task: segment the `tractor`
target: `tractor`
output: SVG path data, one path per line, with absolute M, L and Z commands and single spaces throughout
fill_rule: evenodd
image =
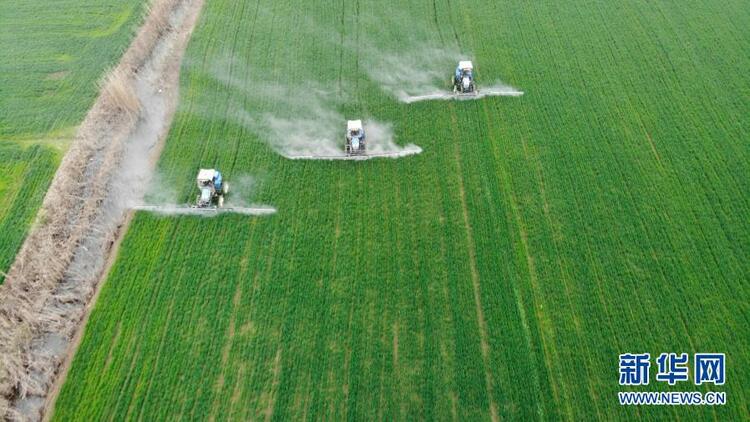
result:
M 221 173 L 213 169 L 200 169 L 196 179 L 200 193 L 197 197 L 194 208 L 222 208 L 224 204 L 224 196 L 228 193 L 229 187 L 228 183 L 223 181 Z
M 473 76 L 473 65 L 471 61 L 460 61 L 457 66 L 453 80 L 453 93 L 460 95 L 470 95 L 476 93 L 476 88 Z
M 345 152 L 349 155 L 360 155 L 366 153 L 366 138 L 364 129 L 361 120 L 351 120 L 347 122 Z

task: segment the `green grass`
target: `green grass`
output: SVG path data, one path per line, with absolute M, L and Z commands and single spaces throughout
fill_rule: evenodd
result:
M 10 266 L 18 248 L 36 214 L 36 209 L 33 205 L 40 204 L 55 170 L 57 162 L 57 157 L 47 149 L 38 145 L 20 149 L 17 145 L 0 143 L 0 173 L 3 177 L 0 181 L 0 283 L 6 278 L 2 272 Z
M 272 204 L 280 210 L 274 217 L 167 218 L 137 214 L 90 320 L 55 410 L 55 420 L 148 419 L 398 419 L 489 419 L 492 407 L 502 419 L 724 419 L 746 419 L 749 354 L 749 139 L 750 82 L 747 78 L 750 14 L 743 3 L 665 2 L 509 3 L 484 0 L 398 6 L 403 2 L 240 2 L 208 1 L 183 65 L 181 106 L 160 163 L 166 186 L 176 186 L 183 201 L 193 197 L 193 177 L 198 166 L 222 168 L 231 182 L 248 173 L 257 179 L 251 201 Z M 284 104 L 252 95 L 265 82 L 291 86 L 327 86 L 347 104 L 339 110 L 349 118 L 362 115 L 393 122 L 398 139 L 424 147 L 421 156 L 359 163 L 284 161 L 259 136 L 231 118 L 241 106 L 253 115 L 288 113 Z M 365 74 L 365 58 L 347 46 L 371 43 L 389 51 L 439 44 L 471 52 L 481 81 L 500 79 L 527 92 L 523 97 L 403 105 L 386 96 Z M 726 390 L 729 404 L 721 407 L 624 408 L 618 405 L 617 354 L 629 352 L 725 352 L 729 358 L 725 387 L 666 386 L 656 382 L 638 391 Z M 222 62 L 233 80 L 246 82 L 246 91 L 208 76 Z
M 92 5 L 80 0 L 65 0 L 53 2 L 4 2 L 0 7 L 0 42 L 3 46 L 6 59 L 0 62 L 0 84 L 3 88 L 3 94 L 0 98 L 0 138 L 33 139 L 44 139 L 48 133 L 78 125 L 99 91 L 96 83 L 107 68 L 115 64 L 127 47 L 141 18 L 141 1 L 131 0 L 124 1 L 110 0 L 99 1 Z
M 52 2 L 0 2 L 0 43 L 3 53 L 0 64 L 0 169 L 4 169 L 2 183 L 8 191 L 1 191 L 0 229 L 0 284 L 29 228 L 29 224 L 41 203 L 55 170 L 75 131 L 93 102 L 98 91 L 97 83 L 107 68 L 113 66 L 122 55 L 141 19 L 141 0 L 104 0 L 92 5 L 80 0 L 65 0 Z M 6 168 L 15 170 L 8 174 Z

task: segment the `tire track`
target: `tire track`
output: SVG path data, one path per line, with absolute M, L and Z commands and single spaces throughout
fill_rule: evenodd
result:
M 451 28 L 454 38 L 456 45 L 460 48 L 462 45 L 459 38 L 453 19 L 453 15 L 452 13 L 453 7 L 451 3 L 451 0 L 446 0 L 447 5 L 448 9 L 448 17 L 449 25 Z
M 272 373 L 273 377 L 272 378 L 270 397 L 268 405 L 264 412 L 264 419 L 266 422 L 270 422 L 274 415 L 276 400 L 279 392 L 280 376 L 282 365 L 281 366 L 282 358 L 282 349 L 278 348 L 273 362 Z
M 229 318 L 229 324 L 226 330 L 226 340 L 222 348 L 220 373 L 215 385 L 214 398 L 209 415 L 209 420 L 215 420 L 216 414 L 219 409 L 220 399 L 225 383 L 225 377 L 229 369 L 229 359 L 235 339 L 237 328 L 237 318 L 243 294 L 243 281 L 247 273 L 249 262 L 246 254 L 240 264 L 240 270 L 236 278 L 237 283 L 232 301 L 232 306 Z M 248 237 L 242 250 L 245 251 L 250 250 L 252 237 Z M 253 220 L 251 224 L 250 231 L 254 230 L 258 220 Z
M 344 64 L 345 44 L 345 32 L 346 34 L 345 15 L 346 10 L 345 5 L 345 0 L 341 0 L 341 13 L 339 22 L 340 26 L 339 49 L 339 69 L 337 77 L 338 97 L 341 98 L 343 90 L 342 81 L 342 77 Z
M 251 28 L 250 35 L 248 39 L 246 48 L 252 49 L 256 36 L 257 20 L 260 8 L 260 0 L 256 0 L 255 7 L 250 25 Z M 242 137 L 238 136 L 235 145 L 231 166 L 232 172 L 236 166 L 238 157 L 240 157 L 240 148 L 244 143 Z M 246 54 L 245 69 L 247 69 L 247 73 L 250 73 L 252 68 L 252 55 Z M 250 99 L 246 95 L 243 98 L 243 108 L 247 109 L 251 109 Z M 246 75 L 246 80 L 250 78 L 253 75 Z M 245 8 L 243 7 L 243 17 L 244 15 Z
M 432 0 L 433 22 L 435 24 L 438 35 L 441 45 L 445 44 L 444 38 L 440 29 L 440 23 L 438 17 L 438 15 L 437 0 Z
M 453 136 L 455 148 L 454 155 L 456 161 L 459 186 L 459 196 L 461 201 L 463 222 L 467 240 L 467 249 L 469 256 L 469 262 L 474 300 L 480 340 L 481 352 L 485 376 L 485 387 L 486 389 L 490 415 L 493 422 L 499 422 L 498 406 L 494 399 L 493 380 L 491 373 L 490 356 L 490 350 L 488 338 L 488 331 L 481 300 L 481 293 L 480 278 L 476 262 L 476 253 L 472 230 L 469 220 L 469 215 L 464 184 L 461 160 L 459 136 L 456 132 L 458 124 L 456 115 L 455 108 L 451 107 L 451 115 Z

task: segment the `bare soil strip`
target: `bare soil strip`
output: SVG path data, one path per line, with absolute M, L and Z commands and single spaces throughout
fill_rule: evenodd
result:
M 146 189 L 172 119 L 178 98 L 180 63 L 204 0 L 154 0 L 143 25 L 118 65 L 103 83 L 100 95 L 81 126 L 52 183 L 33 229 L 24 244 L 0 289 L 0 420 L 39 420 L 46 417 L 67 371 L 106 272 L 113 259 L 120 237 L 126 231 L 130 207 L 140 202 Z

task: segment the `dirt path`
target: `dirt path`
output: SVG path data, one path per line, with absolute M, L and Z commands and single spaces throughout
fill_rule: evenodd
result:
M 146 20 L 118 65 L 104 83 L 99 97 L 81 126 L 50 187 L 34 228 L 18 255 L 0 292 L 0 419 L 19 420 L 47 419 L 82 336 L 84 326 L 130 219 L 130 208 L 142 200 L 172 120 L 178 97 L 180 63 L 204 0 L 154 0 Z
M 60 366 L 53 382 L 44 400 L 44 406 L 41 414 L 43 422 L 51 419 L 55 403 L 61 388 L 65 381 L 74 357 L 79 347 L 92 310 L 99 296 L 104 282 L 99 282 L 95 289 L 94 295 L 85 310 L 85 314 L 74 335 L 66 351 L 64 359 Z M 105 279 L 117 257 L 122 240 L 132 218 L 132 214 L 128 214 L 115 243 L 109 255 L 105 269 L 102 275 L 101 281 Z M 112 357 L 108 355 L 108 361 Z

